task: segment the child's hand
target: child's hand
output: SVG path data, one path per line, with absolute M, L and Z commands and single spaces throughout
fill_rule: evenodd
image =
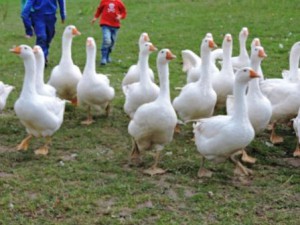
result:
M 116 18 L 116 20 L 121 20 L 121 15 L 119 13 Z
M 94 23 L 97 19 L 98 18 L 94 18 L 91 20 L 91 24 L 95 24 Z

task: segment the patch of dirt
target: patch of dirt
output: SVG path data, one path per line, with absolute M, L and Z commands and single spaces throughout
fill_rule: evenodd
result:
M 7 178 L 14 177 L 14 174 L 2 172 L 0 170 L 0 178 Z
M 300 167 L 300 158 L 284 158 L 283 161 L 288 165 L 298 168 Z
M 17 150 L 13 147 L 1 146 L 0 144 L 0 153 L 10 152 L 14 152 Z

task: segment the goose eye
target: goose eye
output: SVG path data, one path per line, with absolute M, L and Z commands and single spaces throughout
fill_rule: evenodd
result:
M 160 53 L 164 54 L 164 51 L 163 51 Z
M 27 47 L 24 47 L 25 50 L 27 50 Z

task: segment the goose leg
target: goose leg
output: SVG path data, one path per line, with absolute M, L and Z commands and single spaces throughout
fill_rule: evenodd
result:
M 110 115 L 111 109 L 110 103 L 109 102 L 105 109 L 105 115 L 108 117 Z
M 140 155 L 140 151 L 136 142 L 133 138 L 132 140 L 132 151 L 130 157 L 131 163 L 136 166 L 138 166 L 142 164 L 142 161 Z
M 158 150 L 157 149 L 154 159 L 154 163 L 150 168 L 143 171 L 144 173 L 149 175 L 151 176 L 155 175 L 162 174 L 166 173 L 166 170 L 163 169 L 158 167 L 157 165 L 158 165 L 160 155 L 160 151 Z
M 243 162 L 245 162 L 253 164 L 256 162 L 256 158 L 249 156 L 245 150 L 246 149 L 242 149 L 242 158 L 241 158 Z
M 202 159 L 201 165 L 198 172 L 197 176 L 200 178 L 205 177 L 210 177 L 212 176 L 212 172 L 209 170 L 205 168 L 204 167 L 205 159 L 203 156 Z
M 78 105 L 78 101 L 77 97 L 73 97 L 75 98 L 71 99 L 71 103 L 73 106 L 77 106 Z
M 272 129 L 271 135 L 270 137 L 270 141 L 274 144 L 282 143 L 283 141 L 283 137 L 277 135 L 275 131 L 276 125 L 274 122 Z
M 23 139 L 21 143 L 17 146 L 17 150 L 19 151 L 23 150 L 27 150 L 28 148 L 30 139 L 34 136 L 31 135 L 28 135 L 27 137 Z
M 237 175 L 244 176 L 242 175 L 248 176 L 253 174 L 253 171 L 252 170 L 247 168 L 244 166 L 243 166 L 241 162 L 235 159 L 235 155 L 237 154 L 232 154 L 230 157 L 231 161 L 236 165 L 236 169 L 235 167 L 234 172 Z
M 87 119 L 81 122 L 82 125 L 89 125 L 95 122 L 92 118 L 91 112 L 91 108 L 89 105 L 88 110 L 88 114 Z
M 300 152 L 299 141 L 297 137 L 297 143 L 296 148 L 293 154 L 294 157 L 300 157 Z
M 38 155 L 47 155 L 49 151 L 49 147 L 48 146 L 51 142 L 51 137 L 49 136 L 47 137 L 46 138 L 46 142 L 43 146 L 36 150 L 35 149 L 35 154 Z

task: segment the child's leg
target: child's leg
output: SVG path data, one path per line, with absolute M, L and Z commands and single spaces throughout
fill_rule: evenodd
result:
M 43 50 L 45 57 L 46 58 L 48 54 L 47 42 L 46 25 L 45 21 L 44 16 L 38 15 L 40 16 L 34 15 L 32 15 L 32 21 L 34 24 L 34 29 L 36 36 L 36 45 L 39 45 Z
M 25 33 L 27 37 L 29 37 L 33 36 L 33 30 L 32 25 L 31 18 L 27 18 L 27 19 L 22 18 L 25 30 Z
M 103 35 L 102 41 L 101 52 L 102 56 L 101 61 L 101 65 L 105 65 L 107 62 L 107 60 L 109 49 L 111 45 L 111 34 L 110 30 L 108 26 L 102 26 L 102 37 Z
M 49 52 L 50 44 L 55 34 L 55 27 L 56 21 L 57 19 L 55 14 L 51 15 L 47 15 L 45 16 L 46 24 L 46 33 L 47 37 L 46 42 L 47 51 L 47 55 L 45 55 L 45 59 L 47 63 L 47 61 Z
M 107 62 L 111 62 L 111 59 L 109 55 L 114 47 L 114 46 L 116 42 L 118 30 L 118 28 L 113 28 L 109 29 L 111 30 L 111 44 L 108 50 L 107 61 Z

